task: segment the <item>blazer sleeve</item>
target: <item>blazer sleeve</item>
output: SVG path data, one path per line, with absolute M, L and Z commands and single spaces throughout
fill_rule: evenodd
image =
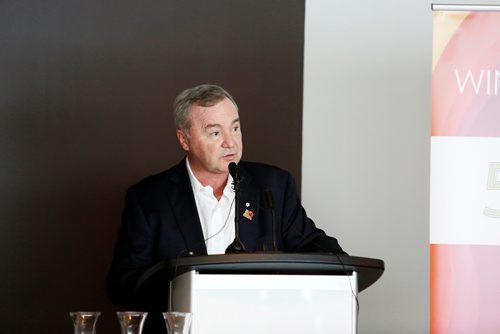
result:
M 325 252 L 339 254 L 346 254 L 339 244 L 336 238 L 327 235 L 323 230 L 319 229 L 311 219 L 307 215 L 305 210 L 302 205 L 296 189 L 296 185 L 294 180 L 290 173 L 286 172 L 284 191 L 282 198 L 282 210 L 281 233 L 284 243 L 286 251 L 293 252 Z
M 144 213 L 143 207 L 132 187 L 126 192 L 125 205 L 122 216 L 122 223 L 120 227 L 111 266 L 106 278 L 106 289 L 112 303 L 134 309 L 166 309 L 168 291 L 165 282 L 161 282 L 160 277 L 151 279 L 143 286 L 139 286 L 140 281 L 145 272 L 155 264 L 154 251 L 154 232 Z

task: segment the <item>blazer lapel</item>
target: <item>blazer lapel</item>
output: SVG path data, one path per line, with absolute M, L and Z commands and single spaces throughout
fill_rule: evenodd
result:
M 199 217 L 186 166 L 185 158 L 177 167 L 176 172 L 170 177 L 171 186 L 168 190 L 168 193 L 178 226 L 185 241 L 188 251 L 193 251 L 197 255 L 206 255 L 207 251 Z
M 260 218 L 261 191 L 252 182 L 252 178 L 250 174 L 246 173 L 244 169 L 240 167 L 240 172 L 243 177 L 243 179 L 240 184 L 240 190 L 239 203 L 237 212 L 239 225 L 240 237 L 247 251 L 257 251 L 262 250 L 262 238 L 265 231 L 261 230 L 263 225 L 259 224 Z

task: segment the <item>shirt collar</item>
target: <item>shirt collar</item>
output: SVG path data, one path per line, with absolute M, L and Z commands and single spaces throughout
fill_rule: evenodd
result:
M 213 188 L 210 186 L 203 186 L 196 177 L 193 172 L 190 166 L 189 160 L 186 156 L 186 164 L 189 176 L 193 190 L 194 194 L 202 191 L 205 189 L 209 188 L 213 193 Z M 227 182 L 223 192 L 225 195 L 229 197 L 231 193 L 233 193 L 232 187 L 231 187 L 233 180 L 232 175 L 228 174 Z

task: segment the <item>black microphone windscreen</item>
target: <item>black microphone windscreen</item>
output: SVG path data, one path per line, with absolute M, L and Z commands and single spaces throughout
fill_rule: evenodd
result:
M 264 192 L 265 201 L 267 208 L 272 209 L 274 209 L 274 203 L 273 194 L 271 190 L 267 189 Z
M 232 162 L 228 165 L 229 172 L 233 179 L 236 180 L 238 175 L 238 168 L 236 163 Z

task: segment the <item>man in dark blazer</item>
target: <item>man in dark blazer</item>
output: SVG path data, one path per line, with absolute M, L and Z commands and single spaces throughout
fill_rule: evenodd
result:
M 149 311 L 144 333 L 164 333 L 166 329 L 160 314 L 167 309 L 167 286 L 164 281 L 152 279 L 137 287 L 145 272 L 160 261 L 190 255 L 220 254 L 234 240 L 234 215 L 238 214 L 240 239 L 247 252 L 278 250 L 286 252 L 306 252 L 317 251 L 344 254 L 336 239 L 328 236 L 309 219 L 300 202 L 293 177 L 286 171 L 269 165 L 240 161 L 242 153 L 242 137 L 237 106 L 233 98 L 221 87 L 213 85 L 201 85 L 183 91 L 174 101 L 174 117 L 179 142 L 187 156 L 177 165 L 162 173 L 148 177 L 128 189 L 122 221 L 110 270 L 106 278 L 106 288 L 113 303 L 132 309 Z M 211 224 L 215 224 L 206 208 L 209 202 L 215 205 L 225 202 L 223 209 L 228 216 L 220 222 L 221 228 L 209 233 Z M 239 195 L 237 211 L 234 209 L 235 199 L 232 176 L 228 174 L 228 165 L 233 162 L 238 164 Z M 270 208 L 270 197 L 274 208 L 275 222 L 273 234 L 273 214 Z M 219 245 L 211 246 L 212 238 L 218 238 Z

